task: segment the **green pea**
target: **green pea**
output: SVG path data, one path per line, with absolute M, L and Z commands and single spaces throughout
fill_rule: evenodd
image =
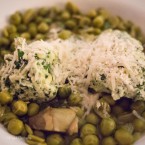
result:
M 94 28 L 92 33 L 96 35 L 98 35 L 102 32 L 100 28 Z
M 28 139 L 34 141 L 41 143 L 42 143 L 46 140 L 42 138 L 34 135 L 28 135 Z
M 131 105 L 131 109 L 134 110 L 135 110 L 139 113 L 142 113 L 145 109 L 145 103 L 142 101 L 139 100 L 135 102 Z
M 58 134 L 52 134 L 48 136 L 46 140 L 47 144 L 50 145 L 64 145 L 64 139 Z
M 12 102 L 13 98 L 11 94 L 7 91 L 3 91 L 1 92 L 0 93 L 0 103 L 4 105 L 9 103 Z
M 71 93 L 71 88 L 69 86 L 65 85 L 65 86 L 59 88 L 58 91 L 58 95 L 60 99 L 65 99 L 69 97 Z
M 99 117 L 94 113 L 89 113 L 86 117 L 86 121 L 87 123 L 91 123 L 91 124 L 95 125 L 99 123 Z
M 51 12 L 55 14 L 56 14 L 56 15 L 61 13 L 61 11 L 60 7 L 54 6 L 49 9 L 49 13 L 51 14 Z
M 32 22 L 28 24 L 28 28 L 32 27 L 36 27 L 38 25 L 34 22 Z
M 123 31 L 126 30 L 125 24 L 121 17 L 118 17 L 120 21 L 119 26 L 118 24 L 117 28 Z
M 33 130 L 31 129 L 29 125 L 25 124 L 24 127 L 25 125 L 25 129 L 28 134 L 32 135 L 33 134 Z
M 47 33 L 49 29 L 49 27 L 47 23 L 43 22 L 39 24 L 38 27 L 38 32 L 43 33 Z
M 97 16 L 97 11 L 93 9 L 89 11 L 87 15 L 91 18 L 93 18 Z
M 113 137 L 105 137 L 107 138 L 103 138 L 102 143 L 102 145 L 117 145 L 117 143 Z
M 138 132 L 143 132 L 145 129 L 145 122 L 143 120 L 139 119 L 135 119 L 133 122 L 134 130 Z
M 25 32 L 27 30 L 27 26 L 25 24 L 21 24 L 17 26 L 18 32 L 21 33 Z
M 79 22 L 79 26 L 82 27 L 87 26 L 91 24 L 91 21 L 89 17 L 86 17 L 84 16 L 80 18 Z
M 37 33 L 37 26 L 35 25 L 30 25 L 28 30 L 31 36 L 34 37 L 35 37 L 35 36 Z
M 21 22 L 22 18 L 20 12 L 18 12 L 14 13 L 14 14 L 10 16 L 10 23 L 15 25 L 19 25 Z
M 47 16 L 49 12 L 49 9 L 47 7 L 43 7 L 39 9 L 38 12 L 39 15 L 45 17 L 43 16 Z
M 9 37 L 12 42 L 15 41 L 13 40 L 19 36 L 19 34 L 17 33 L 12 33 L 12 35 L 11 33 Z
M 58 34 L 59 38 L 64 39 L 64 40 L 69 38 L 72 34 L 72 32 L 68 30 L 63 30 Z
M 45 138 L 45 136 L 44 132 L 36 130 L 34 131 L 34 135 L 42 138 Z
M 26 32 L 23 32 L 20 36 L 26 39 L 27 40 L 29 40 L 31 37 L 30 33 Z
M 97 9 L 99 10 L 97 11 L 99 15 L 101 15 L 104 19 L 108 19 L 108 18 L 110 15 L 108 11 L 106 9 L 100 8 L 101 9 Z
M 67 2 L 66 5 L 66 9 L 72 13 L 78 13 L 79 11 L 78 7 L 73 3 L 71 2 Z
M 51 24 L 52 23 L 52 19 L 50 18 L 45 18 L 43 21 L 48 24 Z
M 12 25 L 7 26 L 7 30 L 9 34 L 14 33 L 18 32 L 17 31 L 17 30 L 16 26 L 11 24 Z
M 97 136 L 93 135 L 88 135 L 84 137 L 83 140 L 83 145 L 99 145 L 99 140 Z
M 39 24 L 44 21 L 44 18 L 42 16 L 38 16 L 35 18 L 35 22 L 38 24 Z
M 71 94 L 68 99 L 68 104 L 72 106 L 80 105 L 82 101 L 82 98 L 79 93 L 71 93 Z
M 81 118 L 82 116 L 83 118 L 84 113 L 84 109 L 83 109 L 79 107 L 75 107 L 76 109 L 76 115 Z
M 109 20 L 110 23 L 112 28 L 117 28 L 118 24 L 119 26 L 120 20 L 119 18 L 114 16 L 115 17 L 110 17 Z
M 10 120 L 8 124 L 8 128 L 7 128 L 10 133 L 14 135 L 19 135 L 23 130 L 24 126 L 22 121 L 18 119 L 14 119 Z
M 116 125 L 115 121 L 111 118 L 106 118 L 102 119 L 102 120 L 100 124 L 100 130 L 102 134 L 102 135 L 107 136 L 111 135 L 114 131 L 116 129 Z
M 83 109 L 79 107 L 73 107 L 74 111 L 75 109 L 76 114 L 79 118 L 83 117 L 84 113 L 84 109 Z
M 129 145 L 133 143 L 133 135 L 126 130 L 122 129 L 120 129 L 116 131 L 115 133 L 115 137 L 116 141 L 120 144 L 118 145 Z
M 71 29 L 72 29 L 76 28 L 77 24 L 76 24 L 75 20 L 71 19 L 69 21 L 68 19 L 65 23 L 66 28 Z
M 4 28 L 2 31 L 2 36 L 3 36 L 7 38 L 9 37 L 9 33 L 7 29 L 8 28 Z
M 104 22 L 104 18 L 102 16 L 98 16 L 94 18 L 93 22 L 93 26 L 96 27 L 101 28 L 103 26 Z
M 0 40 L 0 46 L 6 46 L 10 44 L 8 43 L 10 43 L 8 38 L 5 37 L 1 37 Z
M 39 111 L 39 107 L 40 108 L 38 104 L 34 103 L 30 103 L 28 107 L 28 116 L 32 116 L 36 115 Z
M 92 135 L 97 135 L 98 133 L 97 129 L 94 125 L 90 124 L 86 124 L 81 128 L 80 135 L 81 137 L 85 137 L 87 135 L 94 134 Z
M 36 33 L 35 39 L 37 40 L 41 40 L 42 39 L 43 40 L 47 37 L 45 35 L 38 33 L 37 35 Z
M 71 145 L 83 145 L 82 142 L 82 140 L 80 138 L 76 138 L 73 140 L 72 141 L 70 144 Z
M 61 15 L 61 19 L 66 20 L 70 19 L 71 15 L 68 11 L 63 11 Z
M 27 24 L 32 21 L 35 17 L 36 15 L 36 11 L 34 9 L 30 9 L 24 12 L 26 13 L 23 14 L 23 18 L 22 18 L 24 23 Z
M 17 117 L 14 113 L 10 112 L 7 113 L 6 113 L 2 116 L 1 120 L 4 124 L 6 122 L 7 123 L 11 120 L 17 118 Z
M 21 100 L 19 100 L 15 102 L 12 104 L 12 109 L 13 113 L 14 113 L 19 116 L 22 116 L 26 114 L 28 110 L 27 104 L 23 101 Z

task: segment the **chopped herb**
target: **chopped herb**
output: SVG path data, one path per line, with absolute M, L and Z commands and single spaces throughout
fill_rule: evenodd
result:
M 47 54 L 49 57 L 50 53 L 50 52 L 48 52 Z
M 43 66 L 45 63 L 45 61 L 43 61 L 42 64 Z
M 142 68 L 142 71 L 145 72 L 145 68 Z
M 21 59 L 22 59 L 22 58 L 24 54 L 24 52 L 18 49 L 18 58 Z
M 107 77 L 103 74 L 99 75 L 101 76 L 101 80 L 105 80 L 106 78 Z
M 45 78 L 48 78 L 48 75 L 45 75 Z
M 26 65 L 28 64 L 28 60 L 24 59 L 20 62 L 24 62 L 25 66 Z
M 137 91 L 137 96 L 140 96 L 141 92 L 140 94 L 140 91 Z
M 11 83 L 9 77 L 7 77 L 5 81 L 5 85 L 8 87 L 10 87 Z
M 38 61 L 39 58 L 37 54 L 35 54 L 35 57 Z
M 124 68 L 124 66 L 118 66 L 118 68 Z
M 19 69 L 21 66 L 21 62 L 19 61 L 15 61 L 14 63 L 16 67 L 16 69 Z
M 141 84 L 136 85 L 136 86 L 138 89 L 142 89 L 142 88 L 144 84 L 144 82 L 141 86 Z
M 19 69 L 20 68 L 22 64 L 28 65 L 26 64 L 28 64 L 28 60 L 22 59 L 18 60 L 20 61 L 15 61 L 14 63 L 16 67 L 14 68 Z
M 47 69 L 49 73 L 51 68 L 50 64 L 48 64 L 43 66 L 46 71 Z

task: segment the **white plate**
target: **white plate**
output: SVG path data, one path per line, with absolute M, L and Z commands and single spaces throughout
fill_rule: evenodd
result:
M 115 15 L 119 15 L 123 17 L 125 19 L 131 20 L 132 21 L 141 27 L 143 32 L 145 32 L 145 8 L 145 1 L 143 0 L 120 0 L 122 1 L 114 0 L 71 0 L 74 2 L 84 11 L 86 11 L 92 8 L 102 7 L 106 8 Z M 2 28 L 5 24 L 6 26 L 6 21 L 9 15 L 18 10 L 22 10 L 35 7 L 46 6 L 58 5 L 62 5 L 68 0 L 0 0 L 0 28 Z M 9 144 L 16 145 L 26 145 L 23 141 L 23 139 L 22 138 L 13 136 L 8 133 L 7 132 L 1 124 L 0 127 L 0 145 L 11 145 Z M 144 145 L 145 143 L 145 137 L 142 138 L 142 139 L 138 141 L 135 145 Z

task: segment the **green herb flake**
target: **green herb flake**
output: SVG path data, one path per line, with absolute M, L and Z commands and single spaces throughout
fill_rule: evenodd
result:
M 21 66 L 21 62 L 20 61 L 16 61 L 14 62 L 16 69 L 19 69 Z
M 106 78 L 107 77 L 103 74 L 99 75 L 101 76 L 101 80 L 105 80 Z
M 145 72 L 145 68 L 142 68 L 142 72 Z
M 22 59 L 22 58 L 24 54 L 24 52 L 18 49 L 18 58 L 21 59 Z
M 49 73 L 51 68 L 50 64 L 47 64 L 43 66 L 46 71 L 47 69 Z
M 37 54 L 35 54 L 35 57 L 38 61 L 39 58 Z

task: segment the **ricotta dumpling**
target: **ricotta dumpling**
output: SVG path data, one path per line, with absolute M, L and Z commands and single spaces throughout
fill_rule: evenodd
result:
M 145 100 L 145 57 L 141 43 L 133 38 L 127 33 L 116 30 L 114 31 L 110 30 L 102 33 L 94 40 L 90 41 L 86 41 L 83 39 L 71 38 L 66 40 L 62 40 L 58 39 L 51 41 L 35 41 L 28 44 L 25 39 L 21 38 L 16 38 L 15 41 L 16 50 L 13 54 L 9 54 L 5 56 L 5 63 L 0 70 L 0 90 L 10 90 L 12 94 L 23 100 L 35 100 L 39 102 L 49 101 L 56 97 L 58 88 L 64 86 L 67 79 L 67 86 L 68 84 L 73 92 L 79 92 L 83 98 L 83 105 L 87 107 L 92 105 L 94 101 L 88 101 L 88 97 L 91 96 L 91 98 L 97 99 L 88 93 L 88 88 L 92 88 L 96 91 L 95 95 L 104 92 L 110 93 L 115 101 L 124 96 L 130 98 L 141 99 Z

